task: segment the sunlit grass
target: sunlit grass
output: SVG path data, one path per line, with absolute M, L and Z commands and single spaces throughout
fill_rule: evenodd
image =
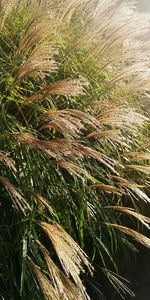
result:
M 57 3 L 53 1 L 18 1 L 0 1 L 1 10 L 0 55 L 1 76 L 0 83 L 1 102 L 0 109 L 0 160 L 1 166 L 0 181 L 1 209 L 0 240 L 2 246 L 0 250 L 0 294 L 5 300 L 12 299 L 89 299 L 85 286 L 90 287 L 101 295 L 101 289 L 97 290 L 95 277 L 96 272 L 101 272 L 100 284 L 106 296 L 105 279 L 122 295 L 126 293 L 132 294 L 127 283 L 119 275 L 122 271 L 122 256 L 126 265 L 130 269 L 130 264 L 138 243 L 150 248 L 149 238 L 144 235 L 143 228 L 149 229 L 149 218 L 145 216 L 144 206 L 150 203 L 148 195 L 150 167 L 149 134 L 149 119 L 147 113 L 142 111 L 140 101 L 149 91 L 149 42 L 139 38 L 148 32 L 149 16 L 135 14 L 134 5 L 119 1 L 101 1 L 97 4 L 93 1 L 61 1 Z

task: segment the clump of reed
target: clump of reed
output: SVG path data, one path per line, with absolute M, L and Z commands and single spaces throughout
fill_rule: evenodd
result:
M 5 299 L 91 299 L 87 291 L 88 287 L 92 287 L 92 291 L 100 296 L 108 292 L 104 287 L 104 276 L 123 298 L 126 293 L 133 295 L 128 283 L 119 275 L 122 271 L 121 262 L 123 255 L 129 267 L 129 257 L 136 254 L 137 242 L 149 248 L 150 242 L 144 227 L 149 230 L 150 218 L 144 215 L 144 208 L 149 206 L 150 200 L 148 195 L 150 167 L 149 162 L 150 156 L 148 127 L 149 129 L 149 117 L 142 107 L 142 100 L 149 96 L 149 42 L 146 37 L 149 33 L 149 15 L 136 13 L 135 1 L 107 0 L 78 0 L 44 1 L 0 0 L 0 60 L 1 70 L 0 91 L 1 95 L 0 114 L 1 133 L 0 140 L 0 161 L 1 165 L 0 182 L 1 206 L 0 238 L 1 242 L 0 259 L 0 295 Z M 97 270 L 101 270 L 103 275 L 101 280 L 102 290 L 97 288 L 97 283 L 94 276 Z

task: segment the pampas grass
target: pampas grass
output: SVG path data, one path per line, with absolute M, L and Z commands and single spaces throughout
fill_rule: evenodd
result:
M 0 147 L 0 160 L 1 168 L 0 181 L 1 209 L 0 239 L 2 246 L 0 252 L 0 293 L 3 299 L 66 299 L 90 299 L 86 287 L 90 284 L 94 289 L 95 272 L 101 271 L 100 282 L 101 286 L 107 280 L 109 289 L 103 289 L 107 297 L 112 293 L 112 285 L 122 296 L 126 293 L 132 294 L 126 281 L 120 276 L 122 256 L 127 254 L 128 260 L 135 249 L 134 240 L 149 248 L 149 238 L 144 234 L 143 225 L 149 231 L 149 217 L 144 215 L 143 205 L 149 205 L 150 200 L 148 195 L 150 170 L 149 163 L 149 118 L 147 112 L 143 110 L 142 100 L 149 96 L 149 55 L 150 43 L 147 39 L 150 29 L 150 15 L 136 12 L 135 1 L 109 0 L 94 1 L 96 0 L 26 1 L 1 0 L 0 5 L 0 55 L 1 73 L 0 90 L 1 94 L 0 117 L 1 126 Z M 126 261 L 128 268 L 132 267 L 127 259 Z

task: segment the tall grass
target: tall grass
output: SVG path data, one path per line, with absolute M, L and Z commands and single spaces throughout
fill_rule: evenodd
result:
M 1 68 L 0 91 L 1 95 L 0 114 L 1 131 L 0 142 L 0 155 L 1 171 L 0 178 L 1 212 L 0 235 L 1 244 L 0 255 L 0 294 L 3 299 L 91 299 L 87 291 L 92 289 L 92 295 L 98 292 L 98 299 L 103 298 L 102 292 L 107 295 L 107 283 L 112 284 L 122 297 L 127 293 L 133 294 L 120 276 L 124 270 L 124 265 L 129 267 L 140 243 L 149 248 L 150 240 L 144 233 L 144 227 L 149 230 L 150 219 L 144 215 L 144 206 L 149 207 L 150 200 L 148 196 L 150 167 L 149 136 L 149 119 L 147 113 L 142 110 L 142 99 L 149 96 L 149 42 L 146 38 L 149 31 L 149 16 L 135 12 L 134 1 L 108 0 L 95 1 L 90 0 L 54 1 L 9 1 L 1 0 L 0 5 L 1 12 L 0 51 L 0 64 Z M 98 284 L 96 280 L 96 272 L 101 274 Z

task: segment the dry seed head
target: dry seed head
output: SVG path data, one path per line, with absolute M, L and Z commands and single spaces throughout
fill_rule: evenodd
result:
M 51 118 L 58 117 L 62 117 L 68 120 L 74 120 L 74 122 L 76 122 L 80 120 L 83 124 L 86 124 L 93 128 L 97 129 L 102 127 L 100 123 L 95 117 L 88 113 L 75 109 L 66 109 L 64 110 L 52 110 L 48 111 L 43 114 L 42 113 L 41 119 L 45 119 L 50 120 Z
M 42 205 L 43 207 L 47 208 L 47 209 L 50 213 L 51 214 L 55 213 L 54 212 L 53 208 L 52 207 L 45 198 L 38 194 L 33 191 L 31 192 L 36 199 L 38 204 Z
M 93 158 L 97 160 L 110 169 L 113 173 L 118 174 L 117 172 L 114 168 L 114 166 L 118 164 L 114 159 L 112 159 L 104 154 L 96 150 L 89 147 L 85 146 L 81 144 L 77 145 L 80 152 L 85 156 Z M 122 167 L 121 164 L 120 167 Z
M 69 300 L 73 300 L 75 299 L 82 300 L 84 299 L 83 295 L 80 291 L 64 273 L 58 268 L 49 255 L 49 253 L 47 249 L 38 241 L 36 241 L 37 244 L 44 257 L 47 264 L 50 279 L 54 288 L 58 294 L 60 298 L 60 299 Z
M 125 193 L 130 195 L 136 199 L 138 201 L 140 199 L 147 203 L 149 203 L 150 202 L 150 198 L 141 190 L 135 182 L 131 181 L 121 177 L 117 176 L 113 176 L 115 175 L 109 177 L 111 177 L 111 178 L 116 180 L 121 188 L 122 189 L 126 192 Z
M 43 253 L 45 260 L 46 261 L 49 273 L 49 276 L 53 286 L 58 293 L 58 294 L 62 295 L 64 292 L 64 287 L 60 277 L 60 272 L 61 272 L 57 266 L 55 264 L 49 255 L 49 253 L 47 249 L 37 240 L 36 241 L 36 242 L 41 252 Z
M 126 293 L 132 296 L 132 297 L 136 295 L 128 288 L 128 286 L 123 282 L 129 283 L 129 281 L 115 273 L 107 269 L 107 271 L 105 268 L 105 271 L 106 275 L 112 284 L 118 292 L 120 295 L 122 299 L 124 299 L 123 294 L 127 294 Z
M 121 107 L 107 106 L 109 107 L 104 107 L 102 111 L 98 116 L 98 120 L 99 120 L 101 124 L 114 126 L 123 128 L 131 130 L 136 129 L 140 126 L 143 126 L 145 122 L 149 120 L 147 117 L 138 113 L 134 110 L 130 108 L 125 107 Z
M 79 137 L 81 134 L 81 129 L 83 129 L 84 128 L 81 123 L 82 122 L 77 122 L 76 126 L 73 122 L 72 122 L 64 118 L 58 117 L 60 118 L 55 118 L 54 120 L 43 126 L 42 127 L 41 129 L 54 129 L 59 132 L 63 134 L 63 136 L 70 139 L 75 138 L 79 138 Z
M 34 138 L 32 135 L 20 132 L 13 132 L 15 133 L 11 133 L 11 135 L 16 137 L 21 143 L 26 143 L 33 147 L 33 148 L 38 149 L 42 151 L 47 155 L 57 160 L 62 167 L 66 166 L 66 169 L 71 170 L 70 166 L 71 167 L 72 164 L 72 171 L 74 168 L 74 171 L 78 169 L 79 171 L 82 170 L 81 174 L 85 173 L 86 174 L 88 173 L 77 166 L 71 163 L 64 160 L 63 161 L 63 157 L 68 157 L 81 158 L 82 160 L 83 156 L 86 156 L 91 157 L 99 161 L 113 171 L 113 173 L 117 173 L 113 166 L 117 164 L 117 162 L 102 153 L 91 148 L 83 145 L 71 139 L 70 140 L 66 139 L 54 139 L 49 141 L 41 140 Z
M 53 58 L 53 50 L 50 44 L 46 42 L 36 46 L 32 52 L 29 57 L 20 67 L 16 75 L 14 83 L 15 85 L 20 83 L 24 78 L 28 76 L 35 75 L 41 78 L 43 78 L 47 72 L 49 72 L 57 70 L 57 64 Z
M 96 49 L 98 49 L 102 57 L 112 57 L 112 64 L 110 61 L 110 66 L 114 66 L 117 72 L 118 63 L 121 65 L 117 75 L 112 80 L 109 84 L 113 84 L 130 79 L 129 85 L 134 89 L 144 91 L 144 89 L 150 90 L 149 79 L 149 67 L 147 62 L 149 62 L 149 45 L 145 42 L 150 30 L 150 17 L 148 14 L 138 13 L 135 8 L 135 3 L 131 1 L 107 0 L 103 0 L 95 2 L 91 1 L 90 0 L 89 9 L 87 7 L 87 24 L 88 22 L 86 40 L 91 41 Z M 128 62 L 129 67 L 126 67 Z
M 136 240 L 138 242 L 142 244 L 148 248 L 150 248 L 150 238 L 148 238 L 144 235 L 134 230 L 124 226 L 116 224 L 106 223 L 104 224 L 108 226 L 109 226 L 122 232 L 130 236 Z
M 115 165 L 118 165 L 118 163 L 104 154 L 89 147 L 85 146 L 82 144 L 71 139 L 70 140 L 66 139 L 55 139 L 48 141 L 40 140 L 33 137 L 32 135 L 20 132 L 15 132 L 10 134 L 14 136 L 22 143 L 26 143 L 33 147 L 33 148 L 38 149 L 44 152 L 46 155 L 56 159 L 62 167 L 66 166 L 66 169 L 72 171 L 83 174 L 87 174 L 86 169 L 85 171 L 76 165 L 69 162 L 63 159 L 65 157 L 74 157 L 75 159 L 80 158 L 82 159 L 84 156 L 93 158 L 97 160 L 103 164 L 111 170 L 114 174 L 118 174 L 116 170 L 114 168 Z M 118 166 L 122 167 L 121 165 Z
M 46 39 L 51 28 L 54 28 L 53 14 L 51 9 L 51 16 L 43 7 L 42 9 L 36 7 L 37 3 L 29 8 L 32 10 L 28 12 L 29 19 L 25 29 L 22 34 L 19 46 L 17 52 L 22 54 L 27 55 L 34 46 L 39 44 L 40 46 L 40 42 L 46 40 Z M 43 14 L 43 10 L 44 9 L 44 17 Z
M 15 172 L 16 171 L 14 159 L 13 161 L 9 156 L 9 154 L 1 150 L 0 151 L 0 162 L 4 163 L 6 165 Z
M 51 19 L 57 23 L 57 29 L 59 29 L 60 23 L 66 24 L 66 20 L 70 20 L 72 15 L 76 9 L 80 12 L 80 17 L 85 25 L 85 37 L 82 36 L 82 43 L 84 42 L 92 43 L 99 51 L 103 57 L 107 57 L 111 54 L 113 62 L 117 59 L 117 65 L 111 63 L 110 66 L 117 66 L 119 62 L 121 67 L 119 74 L 114 78 L 114 82 L 120 80 L 124 81 L 125 79 L 130 78 L 131 87 L 142 90 L 150 88 L 148 80 L 149 76 L 149 67 L 146 68 L 145 63 L 149 61 L 148 51 L 148 44 L 144 38 L 144 37 L 148 35 L 150 18 L 147 14 L 137 13 L 135 10 L 135 6 L 133 1 L 125 1 L 117 0 L 93 1 L 87 1 L 73 0 L 71 1 L 62 1 L 56 6 L 52 8 L 53 3 L 44 2 L 40 7 L 42 7 L 47 10 L 50 5 L 53 16 Z M 28 48 L 36 42 L 36 35 L 40 37 L 44 34 L 40 32 L 41 23 L 37 17 L 37 20 L 30 20 L 24 35 L 23 40 L 24 49 Z M 126 61 L 130 62 L 130 67 L 127 67 Z M 48 24 L 49 20 L 45 22 Z M 119 60 L 121 56 L 121 62 Z
M 4 177 L 0 176 L 0 181 L 5 188 L 8 192 L 12 198 L 13 200 L 13 204 L 16 209 L 21 211 L 23 214 L 27 214 L 25 213 L 30 210 L 30 206 L 29 205 L 23 197 L 21 193 L 19 193 L 15 187 L 9 182 L 9 180 Z
M 60 4 L 59 9 L 57 13 L 57 16 L 59 24 L 61 25 L 61 23 L 63 24 L 67 22 L 68 23 L 70 23 L 70 21 L 75 10 L 80 8 L 84 7 L 84 4 L 86 4 L 87 0 L 65 0 L 60 1 Z
M 48 156 L 57 159 L 62 159 L 63 156 L 80 156 L 80 153 L 73 148 L 72 142 L 66 139 L 55 139 L 48 141 L 36 139 L 33 135 L 21 132 L 13 132 L 15 133 L 11 133 L 11 135 L 17 138 L 19 142 L 27 144 L 32 147 L 38 150 L 40 150 Z
M 94 205 L 92 205 L 88 200 L 87 203 L 87 211 L 90 216 L 95 220 L 96 220 L 96 213 Z
M 135 165 L 126 165 L 125 167 L 130 170 L 141 172 L 145 174 L 146 175 L 150 175 L 150 166 Z
M 9 134 L 12 136 L 13 136 L 18 139 L 19 142 L 24 143 L 31 144 L 36 141 L 36 138 L 32 135 L 27 133 L 21 132 L 13 132 Z
M 87 136 L 88 139 L 93 139 L 91 138 L 98 139 L 106 139 L 110 140 L 109 139 L 117 142 L 122 144 L 122 142 L 123 144 L 125 139 L 122 135 L 120 130 L 99 130 L 92 132 L 89 134 Z
M 19 1 L 15 0 L 0 0 L 0 31 L 2 30 L 6 19 L 13 9 L 17 3 Z
M 141 215 L 142 214 L 136 212 L 135 210 L 128 207 L 114 206 L 106 206 L 106 208 L 115 210 L 120 212 L 125 213 L 134 217 L 138 220 L 149 229 L 150 229 L 150 218 L 146 217 L 147 216 Z
M 80 167 L 76 164 L 70 161 L 64 160 L 60 160 L 58 163 L 59 166 L 67 170 L 71 175 L 75 175 L 80 178 L 82 179 L 84 177 L 88 177 L 86 178 L 90 177 L 90 175 L 85 168 L 82 168 Z
M 50 239 L 57 254 L 64 270 L 67 276 L 71 276 L 76 284 L 80 289 L 81 290 L 83 295 L 85 296 L 84 299 L 88 298 L 85 289 L 79 276 L 80 276 L 80 272 L 84 272 L 83 266 L 83 264 L 89 269 L 90 273 L 92 269 L 90 263 L 89 263 L 86 255 L 82 250 L 71 237 L 67 233 L 61 226 L 55 223 L 50 224 L 43 222 L 41 222 L 41 226 L 42 228 L 46 233 Z
M 65 110 L 52 110 L 45 113 L 41 116 L 42 121 L 43 120 L 51 120 L 50 122 L 43 126 L 41 127 L 44 129 L 49 129 L 54 128 L 58 131 L 64 135 L 64 137 L 72 139 L 73 138 L 79 138 L 79 137 L 83 132 L 83 130 L 86 130 L 85 124 L 89 125 L 90 127 L 97 128 L 101 127 L 100 123 L 92 116 L 90 116 L 90 115 L 77 110 L 71 110 L 67 109 Z
M 27 257 L 28 263 L 32 271 L 35 275 L 39 285 L 41 289 L 46 300 L 60 300 L 59 295 L 58 295 L 48 279 L 46 277 L 37 265 L 33 262 L 29 256 Z
M 147 203 L 150 203 L 150 198 L 139 188 L 137 184 L 132 181 L 130 181 L 124 178 L 117 176 L 113 176 L 115 175 L 109 177 L 112 177 L 110 178 L 117 180 L 119 184 L 123 190 L 125 190 L 126 193 L 128 193 L 137 200 L 141 199 L 142 200 Z
M 124 151 L 123 156 L 128 156 L 132 158 L 130 159 L 132 159 L 135 160 L 133 159 L 140 160 L 150 160 L 150 152 L 125 152 Z
M 101 184 L 97 183 L 99 184 L 95 184 L 91 185 L 91 187 L 98 190 L 103 191 L 110 194 L 110 193 L 114 193 L 115 194 L 120 195 L 124 194 L 124 191 L 121 189 L 111 185 Z
M 88 82 L 85 78 L 81 77 L 78 79 L 68 79 L 57 81 L 51 84 L 46 86 L 43 88 L 36 94 L 31 97 L 26 99 L 23 103 L 23 105 L 26 105 L 35 100 L 42 100 L 50 96 L 58 95 L 69 96 L 74 96 L 85 95 L 86 93 L 86 89 L 84 88 L 88 86 Z
M 122 187 L 128 187 L 135 186 L 137 185 L 133 182 L 119 176 L 113 176 L 115 175 L 111 176 L 113 175 L 109 176 L 113 179 L 117 180 Z
M 140 149 L 144 149 L 148 148 L 146 149 L 150 148 L 150 142 L 148 141 L 149 142 L 142 144 L 139 148 L 138 146 L 138 150 Z

